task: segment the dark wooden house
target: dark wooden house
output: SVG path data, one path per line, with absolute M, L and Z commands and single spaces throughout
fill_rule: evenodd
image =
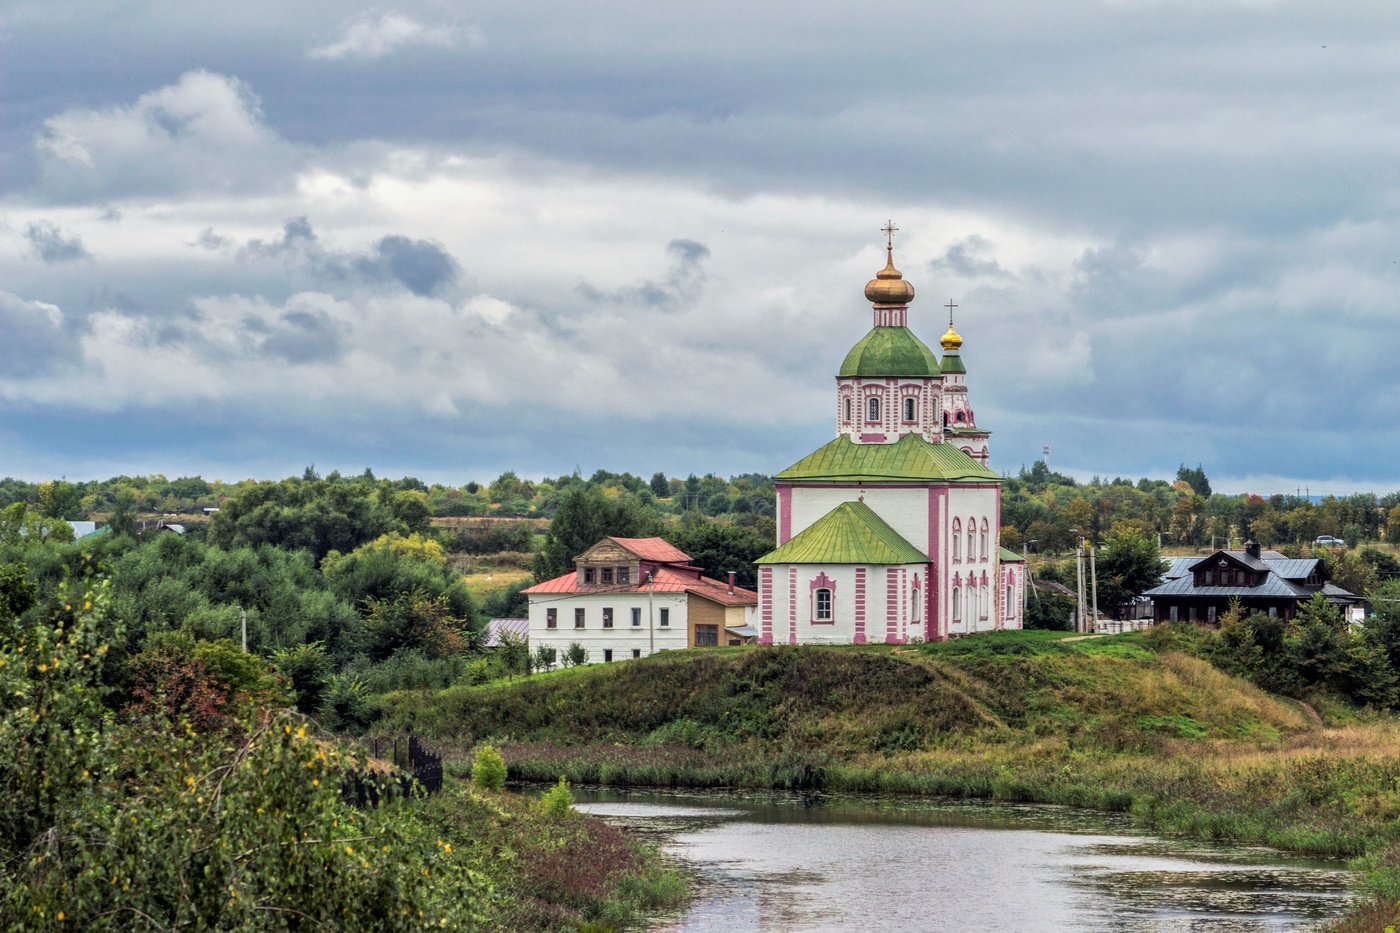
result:
M 1344 610 L 1348 619 L 1358 621 L 1364 613 L 1363 599 L 1330 583 L 1331 574 L 1322 558 L 1289 558 L 1277 551 L 1263 551 L 1251 541 L 1243 551 L 1219 550 L 1204 558 L 1171 558 L 1163 584 L 1143 593 L 1153 600 L 1155 621 L 1194 621 L 1214 623 L 1226 612 L 1232 600 L 1238 598 L 1246 612 L 1263 612 L 1271 616 L 1292 618 L 1300 605 L 1320 593 Z

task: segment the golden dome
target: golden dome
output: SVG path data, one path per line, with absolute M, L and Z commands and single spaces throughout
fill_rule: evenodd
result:
M 864 293 L 866 298 L 872 302 L 876 308 L 896 308 L 905 306 L 914 298 L 914 287 L 910 283 L 903 280 L 902 274 L 892 264 L 892 247 L 887 247 L 887 265 L 866 285 Z
M 949 328 L 940 340 L 940 344 L 945 351 L 958 350 L 961 346 L 963 342 L 962 338 L 956 332 L 950 319 Z

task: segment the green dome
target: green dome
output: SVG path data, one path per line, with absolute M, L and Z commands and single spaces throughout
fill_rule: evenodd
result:
M 906 327 L 890 327 L 880 326 L 872 329 L 847 355 L 839 371 L 838 377 L 937 377 L 940 372 L 940 364 L 934 354 Z

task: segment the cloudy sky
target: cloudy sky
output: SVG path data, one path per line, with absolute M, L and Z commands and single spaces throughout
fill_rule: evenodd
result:
M 939 305 L 955 300 L 978 423 L 992 430 L 993 467 L 1011 473 L 1052 446 L 1051 466 L 1079 475 L 1169 476 L 1186 461 L 1230 491 L 1400 489 L 1400 4 L 1143 0 L 951 3 L 400 2 L 360 8 L 337 2 L 4 0 L 0 27 L 0 475 L 91 478 L 122 472 L 235 478 L 299 473 L 304 464 L 452 482 L 573 471 L 776 472 L 834 435 L 833 373 L 871 319 L 861 288 L 883 262 L 882 223 L 898 223 L 896 261 L 918 290 L 910 322 L 932 346 L 945 325 Z

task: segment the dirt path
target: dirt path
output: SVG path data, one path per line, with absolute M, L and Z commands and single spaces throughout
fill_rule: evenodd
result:
M 1294 700 L 1315 723 L 1320 728 L 1324 728 L 1324 723 L 1318 711 L 1312 705 L 1300 700 Z

